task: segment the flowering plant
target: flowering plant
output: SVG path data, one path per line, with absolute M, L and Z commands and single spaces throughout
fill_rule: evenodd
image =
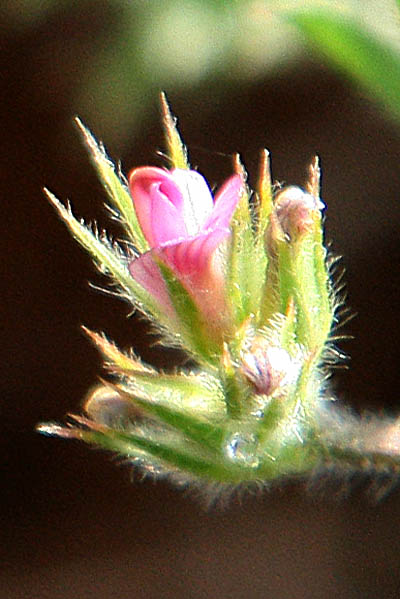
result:
M 391 475 L 398 469 L 399 437 L 397 424 L 383 420 L 364 421 L 335 407 L 328 386 L 331 365 L 344 358 L 336 347 L 335 329 L 342 301 L 333 287 L 330 273 L 335 260 L 327 256 L 323 239 L 318 160 L 312 163 L 305 189 L 272 187 L 267 150 L 263 151 L 257 189 L 253 194 L 246 184 L 246 173 L 237 156 L 234 160 L 234 173 L 213 196 L 205 179 L 189 166 L 187 154 L 165 99 L 162 95 L 163 117 L 171 168 L 143 167 L 133 170 L 127 183 L 86 128 L 78 122 L 109 198 L 112 210 L 124 228 L 127 244 L 116 244 L 103 232 L 89 228 L 48 191 L 49 198 L 80 244 L 89 252 L 102 273 L 110 277 L 122 297 L 149 318 L 163 343 L 183 349 L 193 365 L 172 373 L 159 372 L 131 352 L 125 354 L 103 335 L 84 329 L 103 355 L 109 376 L 91 392 L 84 406 L 84 415 L 74 415 L 66 426 L 50 423 L 38 425 L 42 433 L 81 440 L 116 452 L 149 474 L 166 475 L 180 483 L 193 482 L 215 487 L 267 482 L 287 476 L 303 476 L 332 466 L 346 472 L 356 469 L 381 470 Z

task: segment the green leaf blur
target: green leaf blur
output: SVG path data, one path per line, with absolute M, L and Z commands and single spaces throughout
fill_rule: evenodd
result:
M 328 60 L 333 66 L 363 87 L 367 92 L 378 100 L 389 110 L 396 119 L 400 120 L 400 55 L 385 39 L 379 39 L 365 29 L 358 23 L 352 20 L 347 20 L 340 14 L 319 12 L 315 14 L 307 13 L 294 14 L 288 17 L 296 26 L 308 42 L 317 48 Z

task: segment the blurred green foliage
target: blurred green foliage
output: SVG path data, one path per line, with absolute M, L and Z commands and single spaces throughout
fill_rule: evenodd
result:
M 400 121 L 400 52 L 396 49 L 385 39 L 380 39 L 371 34 L 368 30 L 355 21 L 345 19 L 333 13 L 305 13 L 294 15 L 291 19 L 305 37 L 331 64 L 360 85 L 392 112 L 393 116 Z
M 19 32 L 52 23 L 56 15 L 75 15 L 76 37 L 91 27 L 90 14 L 95 10 L 103 14 L 101 24 L 107 35 L 100 31 L 96 42 L 88 49 L 87 68 L 75 91 L 74 110 L 90 122 L 101 122 L 102 133 L 110 144 L 116 138 L 125 142 L 151 106 L 157 102 L 159 91 L 212 89 L 216 96 L 232 91 L 237 86 L 297 64 L 304 55 L 320 63 L 322 59 L 366 90 L 369 95 L 384 104 L 396 119 L 400 121 L 400 0 L 303 0 L 162 0 L 83 0 L 78 4 L 72 0 L 5 0 L 0 10 L 2 19 L 11 28 Z M 74 42 L 67 34 L 65 46 Z

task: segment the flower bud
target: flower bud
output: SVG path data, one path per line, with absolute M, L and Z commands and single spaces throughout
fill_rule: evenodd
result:
M 268 341 L 265 339 L 255 342 L 250 350 L 243 355 L 242 360 L 242 372 L 254 387 L 256 394 L 271 395 L 279 388 L 294 382 L 298 374 L 298 366 L 292 359 L 287 351 L 280 347 L 272 345 L 268 345 Z
M 137 416 L 138 411 L 132 402 L 120 395 L 117 391 L 110 387 L 102 385 L 96 387 L 88 393 L 87 397 L 84 403 L 84 410 L 91 420 L 99 424 L 107 426 L 115 426 L 123 424 Z
M 158 267 L 160 261 L 171 270 L 174 275 L 184 287 L 202 314 L 205 322 L 209 323 L 209 328 L 219 336 L 226 323 L 227 304 L 225 291 L 224 268 L 219 264 L 217 248 L 230 236 L 229 225 L 241 194 L 243 184 L 240 175 L 234 175 L 226 181 L 214 198 L 205 179 L 194 170 L 175 169 L 168 171 L 154 167 L 143 167 L 133 170 L 130 176 L 130 190 L 136 213 L 143 233 L 150 246 L 150 251 L 135 258 L 128 266 L 131 276 L 162 304 L 166 305 L 169 313 L 172 301 L 176 310 L 182 309 L 182 303 L 169 298 L 164 279 Z M 187 315 L 178 312 L 178 317 L 184 319 Z
M 275 198 L 275 214 L 282 230 L 287 238 L 291 241 L 299 238 L 304 234 L 312 230 L 314 223 L 314 218 L 316 213 L 326 207 L 321 200 L 295 186 L 291 186 L 282 190 Z

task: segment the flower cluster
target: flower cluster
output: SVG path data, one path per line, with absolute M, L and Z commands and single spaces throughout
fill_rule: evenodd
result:
M 342 468 L 383 465 L 393 473 L 398 461 L 391 448 L 382 443 L 384 424 L 369 425 L 367 437 L 359 420 L 346 418 L 332 408 L 328 391 L 329 365 L 340 357 L 333 332 L 340 303 L 333 290 L 323 239 L 318 160 L 313 161 L 304 190 L 293 186 L 275 191 L 271 181 L 267 151 L 262 152 L 259 181 L 254 193 L 246 185 L 246 173 L 237 155 L 234 159 L 232 176 L 213 194 L 203 176 L 189 166 L 185 149 L 163 96 L 163 116 L 170 164 L 168 169 L 146 166 L 133 170 L 128 181 L 117 174 L 115 168 L 88 130 L 78 121 L 113 210 L 125 232 L 126 245 L 113 242 L 105 233 L 89 228 L 48 191 L 49 198 L 80 244 L 89 252 L 102 273 L 108 275 L 122 296 L 151 321 L 163 343 L 183 349 L 190 358 L 191 367 L 165 374 L 144 363 L 133 352 L 123 353 L 104 335 L 85 330 L 104 356 L 106 369 L 111 376 L 91 392 L 84 405 L 84 415 L 75 415 L 69 425 L 43 424 L 38 427 L 42 433 L 81 440 L 119 453 L 145 472 L 169 476 L 178 481 L 192 481 L 221 485 L 271 481 L 287 475 L 306 475 L 326 465 Z

